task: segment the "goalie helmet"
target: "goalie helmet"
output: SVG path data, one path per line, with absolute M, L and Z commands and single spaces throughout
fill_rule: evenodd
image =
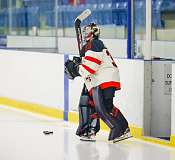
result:
M 98 26 L 94 23 L 90 23 L 90 24 L 84 27 L 83 30 L 83 39 L 84 43 L 88 42 L 88 41 L 93 39 L 94 38 L 99 38 L 100 32 L 100 30 Z

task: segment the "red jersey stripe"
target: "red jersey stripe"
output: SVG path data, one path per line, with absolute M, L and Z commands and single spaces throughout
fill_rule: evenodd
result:
M 83 58 L 89 61 L 93 62 L 99 65 L 101 64 L 101 61 L 96 58 L 90 56 L 86 56 Z
M 120 82 L 111 81 L 109 82 L 105 82 L 101 84 L 100 83 L 100 88 L 103 89 L 111 87 L 115 87 L 117 89 L 121 89 Z
M 82 67 L 84 67 L 89 73 L 94 74 L 95 72 L 96 71 L 92 69 L 86 65 L 82 64 L 81 63 Z

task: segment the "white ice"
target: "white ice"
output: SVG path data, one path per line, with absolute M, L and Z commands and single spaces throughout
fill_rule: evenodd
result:
M 75 134 L 77 124 L 73 124 L 69 123 L 59 120 L 52 119 L 13 109 L 7 107 L 1 106 L 0 109 L 0 160 L 175 160 L 175 149 L 169 147 L 165 147 L 158 145 L 144 142 L 140 140 L 134 138 L 123 141 L 115 144 L 111 144 L 107 142 L 108 133 L 100 131 L 99 135 L 97 137 L 97 142 L 82 142 Z M 53 131 L 53 134 L 49 135 L 44 135 L 43 132 L 44 130 Z

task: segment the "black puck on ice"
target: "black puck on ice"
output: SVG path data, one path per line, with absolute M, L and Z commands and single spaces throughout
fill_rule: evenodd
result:
M 42 132 L 46 135 L 53 134 L 53 131 L 44 131 Z

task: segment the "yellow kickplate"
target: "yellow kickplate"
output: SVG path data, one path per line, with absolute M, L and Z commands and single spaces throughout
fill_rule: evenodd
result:
M 79 121 L 79 117 L 77 112 L 69 112 L 68 115 L 68 121 L 75 123 L 78 123 Z
M 10 107 L 23 110 L 28 111 L 34 113 L 36 113 L 48 116 L 49 117 L 63 119 L 63 111 L 61 110 L 59 110 L 55 108 L 51 108 L 43 105 L 35 104 L 27 102 L 20 101 L 16 100 L 13 100 L 8 98 L 0 97 L 0 104 L 5 105 L 9 107 Z

